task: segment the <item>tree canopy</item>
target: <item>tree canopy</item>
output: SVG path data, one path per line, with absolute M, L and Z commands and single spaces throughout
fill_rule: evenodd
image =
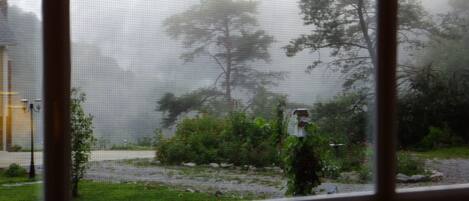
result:
M 376 18 L 375 1 L 369 0 L 300 0 L 299 5 L 304 22 L 304 25 L 313 27 L 311 34 L 304 34 L 293 40 L 285 47 L 287 56 L 294 56 L 304 50 L 309 50 L 313 53 L 317 53 L 317 58 L 306 68 L 310 71 L 320 66 L 324 66 L 335 71 L 339 71 L 345 75 L 346 79 L 344 86 L 347 90 L 359 81 L 365 81 L 370 80 L 376 61 L 375 49 L 376 47 Z M 408 0 L 400 0 L 399 25 L 398 42 L 401 48 L 409 50 L 423 47 L 422 35 L 428 34 L 432 27 L 430 22 L 425 20 L 427 15 L 418 1 Z M 325 58 L 320 56 L 323 51 L 329 51 L 329 57 Z
M 258 3 L 254 1 L 240 0 L 201 0 L 200 3 L 181 13 L 173 15 L 164 21 L 164 26 L 169 36 L 176 40 L 180 40 L 186 50 L 180 57 L 186 62 L 192 62 L 197 58 L 210 59 L 220 70 L 219 75 L 215 78 L 214 85 L 206 89 L 201 89 L 178 97 L 168 94 L 159 101 L 159 111 L 169 112 L 169 116 L 165 120 L 165 125 L 169 125 L 182 113 L 199 108 L 201 104 L 215 103 L 223 105 L 230 110 L 234 110 L 241 100 L 233 98 L 233 91 L 239 91 L 253 94 L 260 88 L 275 85 L 277 81 L 284 78 L 284 73 L 272 71 L 264 72 L 258 70 L 253 66 L 258 62 L 270 62 L 269 48 L 274 41 L 273 37 L 258 29 L 259 25 L 256 18 Z M 177 100 L 186 103 L 170 109 L 169 105 L 176 106 Z M 200 100 L 211 99 L 210 102 Z
M 192 6 L 189 10 L 172 16 L 165 20 L 164 25 L 168 34 L 174 39 L 180 39 L 187 51 L 180 56 L 185 62 L 191 62 L 197 57 L 205 56 L 211 59 L 220 68 L 221 72 L 217 78 L 215 85 L 224 88 L 224 92 L 227 100 L 231 102 L 232 96 L 232 92 L 235 88 L 252 89 L 260 85 L 269 84 L 268 80 L 281 77 L 283 73 L 277 72 L 261 72 L 250 66 L 254 62 L 259 61 L 270 62 L 269 48 L 274 41 L 273 37 L 265 33 L 265 31 L 257 29 L 259 25 L 256 18 L 257 8 L 258 3 L 254 1 L 236 0 L 202 0 L 199 4 Z M 223 80 L 218 84 L 219 79 Z

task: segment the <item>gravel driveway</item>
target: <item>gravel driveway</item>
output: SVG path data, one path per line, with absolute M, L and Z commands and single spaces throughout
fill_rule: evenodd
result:
M 91 161 L 117 160 L 129 159 L 136 158 L 153 158 L 156 152 L 153 151 L 92 151 L 91 157 Z M 11 163 L 16 163 L 23 166 L 28 166 L 30 162 L 30 152 L 6 152 L 0 151 L 0 168 L 8 167 Z M 37 166 L 41 166 L 43 161 L 43 152 L 35 152 L 34 155 L 35 159 L 35 163 Z
M 149 166 L 140 166 L 128 161 L 105 161 L 101 162 L 96 162 L 92 163 L 85 177 L 86 179 L 111 182 L 152 182 L 181 187 L 191 191 L 217 192 L 215 191 L 235 193 L 239 195 L 255 195 L 259 197 L 274 198 L 284 197 L 286 182 L 281 172 L 273 170 L 244 170 L 233 168 L 227 169 L 221 168 L 201 167 L 161 166 L 157 165 Z M 327 188 L 332 185 L 337 186 L 340 193 L 362 191 L 369 191 L 373 190 L 373 185 L 367 184 L 338 184 L 324 183 L 321 188 Z
M 148 165 L 139 165 L 138 161 L 142 161 L 149 163 L 150 159 L 141 159 L 143 160 L 119 161 L 109 161 L 93 162 L 86 175 L 86 179 L 113 182 L 153 182 L 185 188 L 190 191 L 221 192 L 231 192 L 243 195 L 253 194 L 270 198 L 278 198 L 284 196 L 286 182 L 281 172 L 270 170 L 242 170 L 233 168 L 229 169 L 205 167 L 190 167 L 172 166 Z M 398 184 L 398 188 L 403 188 L 454 184 L 469 183 L 469 160 L 463 159 L 451 160 L 435 160 L 427 161 L 427 166 L 444 174 L 443 181 L 432 183 Z M 373 190 L 373 184 L 354 184 L 332 183 L 323 183 L 320 188 L 330 188 L 330 186 L 337 186 L 338 193 L 369 191 Z
M 426 162 L 427 167 L 429 167 L 440 172 L 444 174 L 443 180 L 433 185 L 437 185 L 458 184 L 469 183 L 469 159 L 450 159 L 448 160 L 430 160 Z

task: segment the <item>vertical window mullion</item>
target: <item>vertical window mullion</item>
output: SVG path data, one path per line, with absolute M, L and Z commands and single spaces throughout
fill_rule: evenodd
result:
M 43 83 L 44 115 L 44 196 L 46 201 L 67 201 L 71 200 L 70 182 L 70 112 L 69 106 L 70 102 L 70 81 L 71 75 L 70 42 L 69 0 L 43 0 L 42 5 L 43 15 L 43 46 L 44 50 Z
M 376 47 L 377 59 L 377 68 L 375 73 L 376 77 L 376 90 L 375 131 L 375 139 L 376 153 L 375 162 L 376 200 L 393 200 L 395 196 L 396 148 L 396 127 L 395 123 L 397 94 L 396 83 L 397 35 L 397 24 L 398 0 L 377 0 L 377 10 L 378 14 L 377 21 L 377 43 Z

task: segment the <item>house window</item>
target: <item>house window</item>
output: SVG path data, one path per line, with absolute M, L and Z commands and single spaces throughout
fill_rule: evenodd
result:
M 467 15 L 465 0 L 431 1 L 304 0 L 296 2 L 279 0 L 271 1 L 217 0 L 195 1 L 164 1 L 94 2 L 43 0 L 42 6 L 11 0 L 0 2 L 5 16 L 0 22 L 0 53 L 2 98 L 0 102 L 0 144 L 6 152 L 0 152 L 0 172 L 4 159 L 11 157 L 11 162 L 22 163 L 16 156 L 25 156 L 25 168 L 30 164 L 29 152 L 12 152 L 16 145 L 44 150 L 44 168 L 42 168 L 42 150 L 35 154 L 39 181 L 0 182 L 0 196 L 18 196 L 27 191 L 37 197 L 18 198 L 41 200 L 41 193 L 34 189 L 44 188 L 44 200 L 71 200 L 72 194 L 92 199 L 121 199 L 120 194 L 127 194 L 126 199 L 157 200 L 164 197 L 169 199 L 246 200 L 262 199 L 299 200 L 459 200 L 469 197 L 465 166 L 467 109 L 465 53 Z M 76 188 L 77 146 L 88 156 L 88 165 Z M 30 66 L 35 71 L 22 72 Z M 291 169 L 306 169 L 299 173 Z

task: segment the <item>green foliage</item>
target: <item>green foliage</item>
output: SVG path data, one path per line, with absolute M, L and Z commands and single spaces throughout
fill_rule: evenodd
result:
M 134 150 L 132 151 L 139 150 L 153 150 L 153 147 L 151 146 L 146 146 L 148 145 L 142 146 L 137 144 L 131 143 L 127 143 L 129 144 L 115 144 L 110 147 L 110 150 Z
M 11 163 L 4 173 L 5 176 L 8 177 L 21 177 L 26 176 L 27 172 L 26 169 L 25 169 L 19 165 L 15 163 L 12 164 Z
M 103 182 L 81 181 L 80 183 L 81 189 L 81 196 L 72 200 L 77 201 L 147 201 L 151 200 L 164 201 L 174 201 L 178 200 L 191 201 L 226 201 L 247 200 L 251 200 L 256 198 L 243 198 L 235 194 L 227 193 L 221 196 L 217 196 L 213 193 L 201 192 L 189 192 L 169 186 L 150 183 L 115 183 Z M 35 201 L 43 199 L 42 190 L 42 184 L 34 184 L 15 187 L 4 187 L 0 186 L 0 201 Z M 4 182 L 0 177 L 0 183 Z
M 432 147 L 430 140 L 444 140 L 451 139 L 444 137 L 454 136 L 455 141 L 461 141 L 456 138 L 461 138 L 467 143 L 469 139 L 469 126 L 466 120 L 469 119 L 469 83 L 462 75 L 462 71 L 459 73 L 448 73 L 448 71 L 430 65 L 416 71 L 409 76 L 408 89 L 402 92 L 398 104 L 399 140 L 402 147 L 414 147 L 423 141 L 428 149 Z M 429 129 L 430 127 L 445 128 L 443 133 L 433 130 L 433 133 Z M 427 136 L 426 142 L 422 140 Z M 447 135 L 439 137 L 435 135 Z M 437 144 L 441 142 L 433 142 Z
M 435 127 L 430 127 L 429 132 L 422 140 L 419 145 L 419 148 L 422 148 L 427 150 L 434 149 L 442 148 L 452 146 L 456 146 L 460 145 L 464 143 L 463 139 L 457 136 L 454 136 L 448 128 L 446 127 L 443 129 Z
M 348 145 L 363 144 L 368 139 L 366 134 L 368 130 L 367 117 L 368 113 L 367 106 L 368 101 L 365 92 L 355 92 L 353 93 L 345 93 L 328 102 L 315 104 L 312 111 L 312 121 L 316 123 L 319 128 L 319 132 L 328 134 L 331 142 L 336 143 L 340 143 Z
M 238 113 L 234 112 L 225 118 L 218 118 L 207 115 L 200 116 L 192 119 L 184 119 L 177 127 L 175 135 L 169 139 L 164 139 L 157 145 L 157 157 L 162 163 L 169 164 L 179 164 L 183 162 L 194 162 L 198 164 L 219 163 L 225 162 L 240 165 L 267 166 L 277 162 L 277 152 L 272 143 L 273 130 L 268 122 L 262 119 L 253 119 L 242 113 Z
M 451 144 L 447 142 L 451 137 L 456 141 L 460 141 L 461 137 L 466 143 L 469 141 L 469 126 L 467 122 L 469 115 L 469 69 L 467 64 L 469 61 L 467 56 L 469 53 L 469 39 L 468 35 L 469 31 L 469 14 L 466 9 L 469 4 L 463 0 L 450 0 L 451 11 L 441 17 L 439 26 L 440 34 L 434 34 L 430 39 L 429 46 L 424 53 L 422 57 L 416 63 L 421 67 L 404 69 L 401 80 L 401 89 L 398 112 L 399 124 L 399 141 L 403 147 L 416 147 L 416 145 L 424 145 L 416 148 L 431 148 L 435 145 L 442 144 Z M 443 133 L 430 129 L 430 127 L 443 128 Z M 443 140 L 440 142 L 435 142 L 431 143 L 432 140 Z M 437 135 L 446 135 L 446 139 L 442 136 L 438 137 Z
M 425 161 L 417 157 L 413 156 L 409 153 L 405 152 L 399 152 L 397 158 L 397 172 L 400 173 L 411 176 L 412 175 L 423 175 L 427 174 L 427 172 L 425 168 Z
M 451 147 L 435 149 L 423 151 L 415 152 L 413 154 L 418 157 L 424 159 L 468 159 L 469 157 L 469 147 L 467 146 L 459 146 L 455 147 Z
M 355 171 L 360 170 L 365 163 L 366 163 L 367 157 L 365 151 L 366 147 L 365 144 L 352 144 L 346 146 L 342 149 L 343 151 L 339 157 L 342 161 L 341 166 L 341 171 Z
M 154 147 L 154 148 L 158 146 L 163 140 L 163 133 L 161 129 L 155 129 L 154 131 L 154 135 L 152 141 L 152 147 Z
M 356 92 L 354 93 L 347 93 L 336 97 L 332 100 L 328 102 L 315 104 L 312 110 L 311 120 L 317 125 L 317 136 L 322 138 L 324 146 L 321 153 L 321 159 L 329 171 L 328 175 L 334 177 L 340 172 L 345 171 L 355 171 L 360 170 L 366 158 L 365 153 L 367 137 L 366 133 L 368 129 L 367 118 L 368 112 L 366 108 L 367 100 L 365 93 Z M 344 144 L 344 146 L 337 148 L 329 147 L 329 144 Z M 336 170 L 335 174 L 330 170 Z
M 178 125 L 174 137 L 167 140 L 163 140 L 157 148 L 157 157 L 161 162 L 169 164 L 178 164 L 182 162 L 194 162 L 199 164 L 203 164 L 220 161 L 216 153 L 219 148 L 221 135 L 225 124 L 223 120 L 208 116 L 204 116 L 191 119 L 185 119 Z
M 261 118 L 252 118 L 243 113 L 234 112 L 227 118 L 227 126 L 223 133 L 223 139 L 221 153 L 222 151 L 222 157 L 227 159 L 231 163 L 238 165 L 268 166 L 277 163 L 278 158 L 276 148 L 273 142 L 273 138 L 275 130 L 272 127 L 271 123 Z
M 361 182 L 366 183 L 372 181 L 373 174 L 372 169 L 372 165 L 368 163 L 364 163 L 361 168 L 360 168 L 358 172 L 359 174 L 359 178 Z
M 277 149 L 280 150 L 282 146 L 284 141 L 288 135 L 288 124 L 285 112 L 287 103 L 285 98 L 279 100 L 275 108 L 275 116 L 273 120 L 273 127 L 274 131 L 273 142 L 277 145 Z
M 314 193 L 312 189 L 320 184 L 320 173 L 325 170 L 320 157 L 321 148 L 324 143 L 320 138 L 316 137 L 316 129 L 314 125 L 308 125 L 307 129 L 309 134 L 306 137 L 300 138 L 293 136 L 286 138 L 282 152 L 282 157 L 284 173 L 288 179 L 286 194 L 295 196 L 310 195 Z
M 93 135 L 93 117 L 89 114 L 85 114 L 84 110 L 82 106 L 86 99 L 86 95 L 77 89 L 72 89 L 71 106 L 71 139 L 72 161 L 72 193 L 74 197 L 78 196 L 78 183 L 84 176 L 91 153 L 91 150 L 96 140 Z

